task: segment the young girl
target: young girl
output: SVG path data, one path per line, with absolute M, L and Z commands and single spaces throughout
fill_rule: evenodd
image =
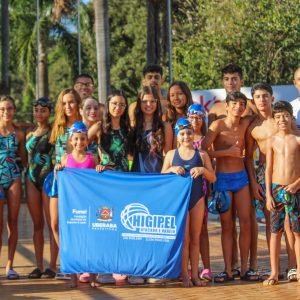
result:
M 162 121 L 161 105 L 160 103 L 158 94 L 155 88 L 150 86 L 148 87 L 143 87 L 142 91 L 139 93 L 135 110 L 135 126 L 133 132 L 133 139 L 132 143 L 134 156 L 132 168 L 132 171 L 145 173 L 156 172 L 160 172 L 162 167 L 164 154 L 172 148 L 173 132 L 170 124 Z
M 55 151 L 56 163 L 60 165 L 61 158 L 64 154 L 68 152 L 67 144 L 68 134 L 73 123 L 80 120 L 79 109 L 80 101 L 80 97 L 76 91 L 72 89 L 65 89 L 59 94 L 55 109 L 54 122 L 50 138 L 50 143 L 55 145 Z M 51 226 L 55 240 L 59 247 L 58 220 L 58 201 L 57 194 L 52 195 L 50 201 L 50 212 Z M 57 181 L 53 180 L 53 184 L 55 185 Z
M 202 286 L 198 273 L 199 251 L 199 242 L 205 207 L 204 198 L 204 194 L 202 184 L 202 179 L 203 177 L 212 183 L 216 179 L 209 156 L 206 152 L 195 150 L 193 146 L 194 137 L 194 133 L 192 125 L 186 118 L 181 118 L 176 122 L 175 131 L 179 145 L 178 149 L 169 151 L 166 156 L 162 170 L 162 173 L 167 173 L 172 172 L 179 175 L 182 175 L 189 172 L 193 179 L 191 194 L 189 202 L 189 212 L 187 218 L 184 246 L 182 258 L 182 273 L 183 285 L 184 287 L 197 286 Z M 190 259 L 191 271 L 191 279 L 189 278 L 188 265 Z
M 94 98 L 93 97 L 89 97 L 82 101 L 80 105 L 80 113 L 83 122 L 86 126 L 89 129 L 94 127 L 98 129 L 101 126 L 103 115 L 102 111 L 101 111 L 99 102 Z M 89 143 L 87 149 L 90 152 L 95 155 L 98 155 L 98 139 L 96 138 L 92 138 Z
M 210 268 L 209 242 L 207 226 L 207 221 L 208 215 L 207 206 L 208 186 L 208 182 L 203 177 L 203 189 L 205 197 L 205 209 L 204 216 L 200 238 L 200 252 L 203 264 L 203 269 L 200 274 L 200 279 L 210 281 L 212 280 L 212 276 Z M 195 150 L 201 150 L 201 143 L 205 136 L 206 131 L 205 120 L 205 110 L 201 104 L 193 104 L 188 108 L 187 115 L 189 120 L 193 127 L 194 133 L 194 137 L 193 146 Z
M 8 280 L 19 279 L 19 275 L 13 268 L 13 261 L 18 239 L 18 217 L 21 199 L 22 190 L 21 185 L 21 172 L 16 159 L 21 158 L 22 165 L 25 167 L 26 163 L 25 142 L 25 136 L 22 131 L 16 128 L 13 123 L 13 119 L 16 111 L 16 107 L 13 98 L 9 96 L 0 96 L 0 186 L 3 193 L 3 189 L 7 200 L 8 216 L 7 220 L 8 232 L 8 261 L 6 265 L 6 276 Z M 0 251 L 2 244 L 3 218 L 4 196 L 1 192 L 2 196 L 0 202 Z
M 60 164 L 56 164 L 55 169 L 56 171 L 61 170 L 65 167 L 70 168 L 95 168 L 99 171 L 103 169 L 98 166 L 98 157 L 86 151 L 88 144 L 87 128 L 83 122 L 79 121 L 73 124 L 69 132 L 70 139 L 69 140 L 72 147 L 72 152 L 69 154 L 64 154 L 61 160 Z M 96 274 L 89 274 L 89 278 L 91 287 L 98 287 L 99 285 L 96 280 Z M 70 287 L 72 288 L 77 287 L 77 274 L 71 274 L 71 282 Z
M 26 194 L 27 204 L 34 226 L 33 238 L 37 267 L 27 277 L 31 279 L 36 279 L 41 277 L 54 278 L 56 269 L 56 262 L 58 253 L 58 249 L 53 236 L 50 223 L 49 198 L 43 190 L 43 183 L 47 175 L 53 170 L 52 157 L 54 150 L 54 146 L 49 143 L 51 128 L 49 124 L 49 118 L 51 113 L 52 103 L 48 98 L 43 97 L 33 102 L 33 115 L 36 122 L 35 128 L 27 134 L 26 141 L 26 149 L 28 153 L 28 165 L 26 175 Z M 50 266 L 42 273 L 43 269 L 44 229 L 44 213 L 49 230 L 50 242 Z
M 173 128 L 178 118 L 183 118 L 187 116 L 187 110 L 189 106 L 193 104 L 193 100 L 192 97 L 191 92 L 186 83 L 181 81 L 174 81 L 170 86 L 168 90 L 167 99 L 168 102 L 167 107 L 167 112 L 165 116 L 166 121 L 171 123 Z

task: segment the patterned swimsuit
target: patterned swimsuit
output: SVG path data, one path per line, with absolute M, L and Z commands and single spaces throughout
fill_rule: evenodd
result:
M 14 179 L 20 176 L 21 172 L 17 162 L 18 155 L 17 154 L 19 145 L 19 141 L 17 140 L 16 133 L 14 132 L 6 136 L 0 136 L 0 184 L 4 189 L 8 189 L 11 185 L 13 183 Z
M 115 166 L 114 170 L 119 171 L 127 172 L 128 170 L 128 160 L 127 158 L 128 152 L 126 144 L 126 140 L 127 138 L 125 133 L 124 130 L 120 129 L 116 130 L 110 129 L 107 133 L 102 136 L 101 142 L 103 149 L 109 156 L 110 160 Z
M 39 136 L 32 135 L 27 139 L 26 144 L 26 149 L 28 153 L 28 167 L 27 171 L 26 176 L 35 186 L 41 192 L 44 181 L 46 177 L 53 169 L 52 157 L 54 150 L 54 146 L 49 143 L 49 139 L 48 135 L 49 131 L 46 131 L 43 135 Z

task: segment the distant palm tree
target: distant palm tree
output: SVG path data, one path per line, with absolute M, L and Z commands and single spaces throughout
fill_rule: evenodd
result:
M 36 96 L 48 96 L 49 92 L 48 85 L 48 51 L 51 45 L 59 41 L 70 53 L 70 56 L 76 57 L 76 38 L 69 30 L 68 26 L 60 22 L 60 18 L 64 15 L 70 14 L 72 8 L 74 8 L 76 0 L 63 1 L 55 0 L 54 5 L 52 0 L 40 0 L 40 9 L 39 28 L 40 32 L 39 49 L 39 60 L 37 66 L 36 59 L 37 50 L 36 47 L 37 26 L 36 17 L 36 9 L 35 2 L 31 0 L 24 0 L 22 1 L 12 0 L 11 10 L 11 14 L 13 22 L 13 29 L 12 37 L 14 41 L 13 53 L 16 60 L 18 69 L 25 75 L 25 79 L 26 89 L 33 91 L 36 89 L 36 83 L 39 88 Z M 38 67 L 39 78 L 36 78 L 36 72 Z
M 9 2 L 8 0 L 2 0 L 1 5 L 1 30 L 2 28 L 1 36 L 1 53 L 2 59 L 1 72 L 2 76 L 0 85 L 0 89 L 1 93 L 5 94 L 9 94 L 9 89 L 10 91 L 9 84 L 9 14 L 8 10 Z
M 94 0 L 95 22 L 96 46 L 97 55 L 98 93 L 98 97 L 100 102 L 104 103 L 110 90 L 110 70 L 109 47 L 109 33 L 108 10 L 108 0 Z

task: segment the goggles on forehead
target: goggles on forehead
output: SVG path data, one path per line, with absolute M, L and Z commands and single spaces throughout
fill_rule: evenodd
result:
M 43 107 L 46 107 L 50 109 L 51 111 L 52 105 L 51 101 L 47 98 L 40 98 L 34 101 L 33 102 L 33 106 L 35 107 L 39 105 Z
M 83 122 L 79 121 L 77 122 L 75 122 L 70 129 L 70 130 L 69 134 L 71 138 L 74 133 L 82 133 L 87 134 L 88 132 L 88 130 L 86 126 Z
M 205 116 L 205 113 L 203 111 L 199 111 L 195 110 L 191 109 L 193 110 L 190 110 L 187 114 L 188 117 L 192 115 L 195 115 L 201 117 Z
M 191 123 L 185 118 L 181 118 L 183 119 L 179 119 L 176 124 L 174 128 L 175 129 L 175 133 L 177 136 L 180 130 L 189 129 L 193 129 L 193 127 Z

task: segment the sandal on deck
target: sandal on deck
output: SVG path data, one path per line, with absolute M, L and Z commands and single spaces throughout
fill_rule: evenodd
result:
M 271 279 L 266 279 L 268 280 L 263 281 L 263 286 L 269 286 L 278 285 L 279 282 L 277 282 L 279 281 L 273 278 L 269 278 Z
M 227 272 L 222 272 L 218 274 L 214 277 L 214 282 L 217 283 L 225 283 L 231 281 L 235 280 L 234 279 L 233 276 L 231 277 L 230 278 Z
M 50 279 L 55 278 L 56 274 L 56 272 L 55 272 L 49 268 L 46 268 L 44 272 L 42 274 L 42 278 L 45 278 Z
M 20 278 L 19 275 L 15 270 L 11 269 L 6 273 L 6 278 L 9 280 L 16 280 Z
M 298 281 L 297 276 L 297 269 L 291 268 L 293 269 L 290 269 L 287 273 L 287 277 L 288 281 Z
M 259 275 L 256 271 L 248 269 L 250 270 L 246 271 L 244 275 L 242 276 L 240 276 L 240 280 L 247 281 L 258 281 L 260 279 Z
M 203 270 L 199 276 L 201 280 L 205 280 L 211 282 L 212 280 L 212 274 L 210 270 L 211 269 L 203 269 Z
M 28 276 L 29 279 L 37 279 L 41 278 L 42 274 L 41 270 L 39 268 L 35 268 Z
M 240 271 L 238 269 L 234 268 L 233 270 L 232 268 L 232 275 L 233 279 L 239 279 L 240 277 Z

